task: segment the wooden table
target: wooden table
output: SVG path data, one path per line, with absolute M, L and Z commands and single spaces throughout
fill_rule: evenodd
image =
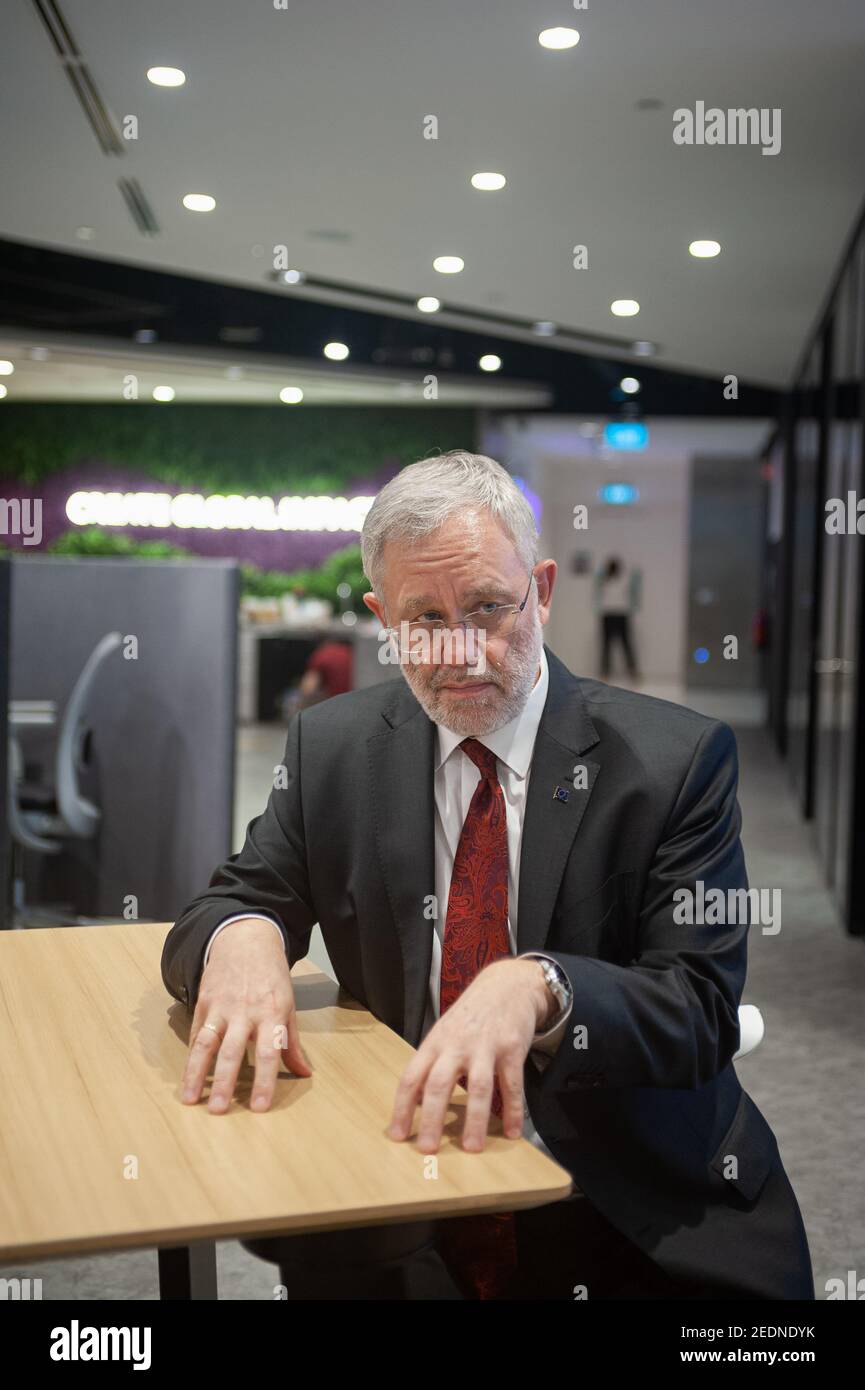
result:
M 162 1297 L 216 1297 L 214 1239 L 364 1226 L 465 1213 L 534 1207 L 565 1198 L 571 1190 L 570 1175 L 527 1141 L 503 1139 L 498 1119 L 483 1153 L 465 1153 L 459 1146 L 465 1094 L 455 1093 L 441 1149 L 433 1156 L 420 1154 L 411 1140 L 398 1144 L 385 1136 L 397 1081 L 413 1049 L 355 1002 L 313 965 L 300 961 L 293 970 L 303 1046 L 315 1071 L 312 1078 L 297 1078 L 282 1070 L 272 1110 L 259 1115 L 248 1110 L 253 1068 L 244 1064 L 230 1111 L 220 1116 L 178 1100 L 192 1016 L 167 994 L 159 974 L 160 953 L 169 925 L 129 922 L 116 925 L 0 932 L 0 1257 L 4 1262 L 144 1246 L 159 1248 Z

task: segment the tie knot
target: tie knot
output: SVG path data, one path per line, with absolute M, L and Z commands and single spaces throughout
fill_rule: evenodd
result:
M 469 738 L 462 741 L 459 746 L 475 765 L 478 769 L 482 778 L 486 778 L 493 782 L 498 782 L 496 766 L 496 755 L 484 745 L 474 738 Z

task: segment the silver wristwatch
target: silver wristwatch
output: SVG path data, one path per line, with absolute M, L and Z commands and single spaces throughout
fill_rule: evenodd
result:
M 558 1006 L 558 1012 L 544 1027 L 545 1032 L 556 1026 L 563 1016 L 570 1005 L 572 997 L 572 989 L 567 976 L 557 962 L 545 957 L 535 956 L 542 967 L 547 985 L 554 997 Z

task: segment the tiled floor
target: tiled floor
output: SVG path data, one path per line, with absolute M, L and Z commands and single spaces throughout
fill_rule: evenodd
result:
M 862 1135 L 865 1130 L 865 1089 L 862 1084 L 861 1002 L 865 993 L 865 943 L 847 937 L 839 925 L 812 846 L 810 829 L 801 822 L 785 774 L 761 725 L 761 703 L 758 697 L 732 698 L 730 692 L 686 696 L 682 691 L 645 685 L 636 688 L 691 705 L 734 724 L 739 748 L 743 837 L 751 886 L 782 890 L 782 927 L 775 936 L 751 929 L 748 979 L 743 1002 L 756 1003 L 763 1013 L 767 1032 L 758 1050 L 738 1063 L 739 1076 L 772 1125 L 802 1210 L 809 1236 L 818 1298 L 825 1297 L 825 1281 L 853 1269 L 865 1276 L 865 1196 L 860 1177 Z M 41 1277 L 45 1299 L 149 1299 L 157 1297 L 156 1256 L 152 1251 L 52 1261 L 0 1269 L 2 1275 Z M 284 747 L 284 733 L 274 725 L 243 729 L 239 739 L 236 842 L 240 846 L 247 821 L 261 810 Z M 218 1245 L 220 1297 L 230 1299 L 272 1299 L 277 1269 L 247 1254 L 235 1241 Z M 310 954 L 325 969 L 327 958 L 317 929 Z

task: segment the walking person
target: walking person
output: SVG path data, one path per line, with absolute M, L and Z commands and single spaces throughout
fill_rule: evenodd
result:
M 614 643 L 621 644 L 629 676 L 634 680 L 639 677 L 632 641 L 631 618 L 638 611 L 641 594 L 641 572 L 636 569 L 628 569 L 618 557 L 610 555 L 595 575 L 594 609 L 601 614 L 601 674 L 605 680 L 611 673 L 611 650 Z

